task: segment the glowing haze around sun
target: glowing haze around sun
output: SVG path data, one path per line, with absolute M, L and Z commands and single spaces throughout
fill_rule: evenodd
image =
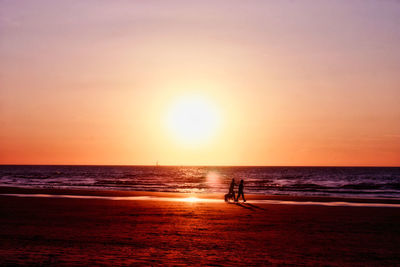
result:
M 219 127 L 220 121 L 220 115 L 215 105 L 208 99 L 203 96 L 195 95 L 186 95 L 177 98 L 170 107 L 167 114 L 167 126 L 171 135 L 175 141 L 181 144 L 189 146 L 195 146 L 203 144 L 210 140 L 216 133 Z

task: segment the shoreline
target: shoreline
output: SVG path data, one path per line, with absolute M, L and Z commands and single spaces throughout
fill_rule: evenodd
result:
M 195 198 L 202 201 L 219 200 L 223 202 L 224 194 L 220 193 L 188 193 L 166 192 L 136 191 L 108 190 L 71 189 L 37 188 L 8 187 L 0 186 L 0 195 L 7 196 L 20 196 L 27 197 L 31 196 L 62 197 L 74 196 L 78 198 L 95 198 L 97 197 L 105 199 L 124 200 L 140 200 L 140 197 L 146 197 L 150 200 L 164 199 L 180 199 Z M 246 199 L 253 202 L 258 203 L 274 204 L 274 200 L 276 204 L 310 204 L 327 203 L 333 205 L 336 203 L 347 203 L 352 204 L 356 203 L 361 204 L 387 204 L 392 205 L 395 207 L 400 205 L 400 199 L 380 198 L 366 198 L 344 197 L 318 196 L 304 196 L 282 195 L 265 195 L 245 194 Z
M 191 196 L 189 197 L 170 197 L 150 196 L 146 195 L 142 196 L 106 196 L 84 195 L 73 195 L 51 194 L 0 194 L 0 197 L 11 197 L 34 198 L 54 198 L 77 199 L 86 199 L 109 200 L 119 201 L 123 200 L 128 201 L 159 201 L 182 202 L 209 203 L 224 203 L 224 200 L 221 199 L 199 198 Z M 376 203 L 366 203 L 348 202 L 342 201 L 338 202 L 308 201 L 290 201 L 280 200 L 258 199 L 254 199 L 246 202 L 241 201 L 237 202 L 229 202 L 225 204 L 247 205 L 257 204 L 290 205 L 315 205 L 335 207 L 373 207 L 396 208 L 400 208 L 400 204 Z

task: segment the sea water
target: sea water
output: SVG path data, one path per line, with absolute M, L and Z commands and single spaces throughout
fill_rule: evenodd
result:
M 166 192 L 219 193 L 227 192 L 231 179 L 235 179 L 237 185 L 242 178 L 245 184 L 245 193 L 267 195 L 272 194 L 306 196 L 308 195 L 319 196 L 366 197 L 371 198 L 393 198 L 400 199 L 400 167 L 246 167 L 164 166 L 86 166 L 0 165 L 0 186 L 39 188 L 85 189 L 108 190 L 121 190 Z

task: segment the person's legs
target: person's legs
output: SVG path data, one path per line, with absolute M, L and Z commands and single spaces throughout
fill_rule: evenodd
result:
M 237 202 L 242 194 L 242 198 L 244 198 L 243 193 L 244 192 L 238 192 L 237 198 L 236 200 Z
M 237 197 L 237 201 L 238 201 L 240 196 L 242 196 L 243 201 L 246 202 L 246 199 L 245 199 L 243 191 L 241 192 L 239 192 Z

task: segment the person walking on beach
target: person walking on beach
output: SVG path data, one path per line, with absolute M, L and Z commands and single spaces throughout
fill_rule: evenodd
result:
M 229 190 L 228 194 L 233 197 L 234 201 L 235 199 L 235 195 L 234 186 L 236 185 L 234 179 L 232 179 L 229 189 Z
M 246 202 L 246 199 L 245 199 L 243 191 L 244 187 L 244 183 L 243 178 L 240 182 L 238 192 L 237 199 L 236 197 L 236 202 L 238 202 L 240 196 L 242 196 L 244 202 Z

